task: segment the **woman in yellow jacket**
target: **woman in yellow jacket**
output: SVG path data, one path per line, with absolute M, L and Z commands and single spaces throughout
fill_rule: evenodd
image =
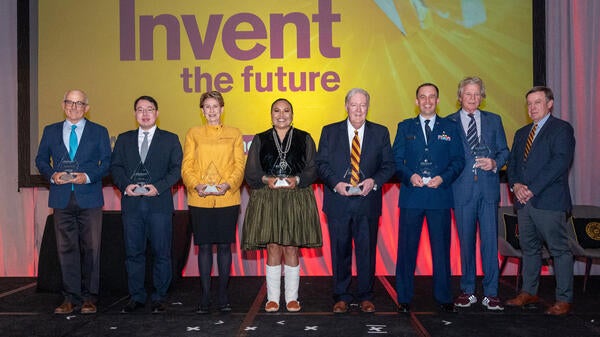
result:
M 206 125 L 192 127 L 188 132 L 185 139 L 182 167 L 182 178 L 187 190 L 188 203 L 194 236 L 194 243 L 199 246 L 198 263 L 201 278 L 202 292 L 197 312 L 201 314 L 207 314 L 211 303 L 210 296 L 210 285 L 213 256 L 212 251 L 213 244 L 217 244 L 217 260 L 219 275 L 218 306 L 219 311 L 231 311 L 227 291 L 231 265 L 231 244 L 235 242 L 235 231 L 240 205 L 240 189 L 244 176 L 245 158 L 243 150 L 242 134 L 239 129 L 222 125 L 221 117 L 224 107 L 224 101 L 222 96 L 217 90 L 201 94 L 200 107 L 207 122 Z

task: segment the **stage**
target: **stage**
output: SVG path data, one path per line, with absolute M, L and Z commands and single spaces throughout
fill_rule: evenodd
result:
M 331 277 L 301 277 L 300 299 L 303 309 L 298 313 L 287 313 L 284 308 L 277 313 L 265 313 L 263 309 L 266 293 L 263 276 L 232 277 L 230 284 L 230 298 L 233 311 L 225 314 L 216 311 L 214 307 L 209 315 L 197 315 L 195 311 L 199 300 L 200 284 L 198 277 L 183 277 L 171 286 L 168 299 L 168 311 L 164 314 L 151 314 L 149 308 L 132 314 L 121 314 L 120 309 L 128 301 L 125 293 L 104 291 L 100 296 L 97 315 L 54 315 L 52 310 L 62 302 L 62 296 L 54 292 L 37 292 L 36 278 L 0 278 L 0 330 L 4 336 L 248 336 L 369 336 L 373 335 L 404 336 L 572 336 L 580 337 L 600 336 L 600 279 L 593 275 L 588 282 L 586 294 L 582 292 L 583 277 L 575 276 L 575 285 L 574 312 L 564 317 L 547 317 L 542 312 L 553 302 L 554 280 L 550 275 L 542 277 L 539 295 L 543 301 L 537 309 L 527 311 L 507 307 L 504 312 L 488 312 L 478 303 L 455 314 L 439 312 L 431 294 L 431 277 L 418 275 L 415 284 L 415 297 L 411 305 L 412 312 L 409 316 L 395 312 L 394 276 L 380 276 L 376 279 L 374 300 L 377 310 L 374 314 L 361 313 L 356 306 L 348 314 L 332 314 Z M 499 295 L 504 300 L 515 295 L 515 276 L 503 276 L 500 281 Z M 458 277 L 453 277 L 453 290 L 458 291 Z

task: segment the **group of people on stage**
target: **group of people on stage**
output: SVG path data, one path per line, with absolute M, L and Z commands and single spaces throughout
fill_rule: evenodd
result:
M 293 126 L 294 108 L 286 98 L 275 99 L 270 108 L 272 127 L 255 136 L 246 158 L 240 130 L 223 124 L 224 98 L 217 91 L 203 93 L 199 103 L 206 122 L 187 131 L 183 151 L 176 134 L 157 128 L 158 102 L 150 95 L 137 98 L 132 106 L 139 128 L 120 134 L 111 153 L 107 129 L 83 117 L 90 107 L 86 94 L 80 90 L 69 90 L 61 103 L 67 120 L 45 127 L 35 164 L 50 183 L 49 206 L 53 208 L 57 244 L 62 274 L 64 300 L 54 313 L 67 314 L 79 309 L 82 314 L 95 313 L 99 286 L 99 255 L 103 200 L 101 179 L 110 173 L 115 186 L 120 190 L 130 300 L 121 310 L 127 314 L 143 308 L 150 302 L 153 314 L 166 311 L 165 301 L 171 280 L 172 200 L 171 187 L 182 178 L 186 190 L 194 242 L 198 247 L 198 265 L 202 290 L 197 313 L 208 314 L 213 304 L 222 312 L 232 311 L 227 289 L 241 199 L 240 190 L 244 179 L 251 190 L 241 237 L 242 250 L 267 249 L 265 312 L 280 311 L 282 270 L 285 309 L 291 313 L 302 310 L 298 295 L 300 281 L 299 248 L 322 247 L 321 224 L 312 185 L 319 177 L 324 185 L 323 210 L 327 218 L 332 258 L 334 313 L 346 313 L 354 302 L 364 313 L 376 312 L 373 296 L 378 226 L 382 205 L 382 186 L 395 175 L 400 182 L 400 210 L 396 280 L 398 311 L 408 313 L 414 293 L 414 275 L 422 226 L 426 218 L 433 261 L 433 296 L 443 312 L 452 312 L 479 302 L 488 310 L 501 311 L 507 306 L 527 307 L 536 304 L 542 245 L 546 244 L 554 260 L 556 279 L 556 301 L 545 313 L 560 316 L 570 312 L 573 293 L 572 257 L 564 224 L 571 207 L 568 173 L 573 157 L 575 141 L 571 125 L 551 115 L 554 99 L 551 89 L 540 86 L 527 91 L 526 100 L 531 123 L 518 130 L 510 152 L 500 115 L 478 109 L 487 94 L 482 79 L 468 76 L 459 82 L 457 96 L 461 109 L 445 118 L 438 115 L 439 89 L 434 83 L 422 83 L 416 90 L 417 117 L 400 122 L 392 145 L 387 127 L 366 120 L 371 96 L 365 89 L 350 89 L 345 98 L 346 119 L 323 127 L 318 148 L 310 134 Z M 520 295 L 503 303 L 498 296 L 497 212 L 500 199 L 499 171 L 505 164 L 517 211 L 521 248 L 523 252 L 523 287 Z M 451 208 L 454 212 L 459 237 L 462 274 L 459 296 L 452 298 L 450 254 Z M 147 241 L 153 254 L 153 290 L 148 295 L 144 286 Z M 483 295 L 476 292 L 476 240 L 479 232 L 483 270 Z M 219 277 L 216 304 L 211 298 L 211 276 L 214 246 Z M 356 253 L 357 289 L 351 290 L 353 246 Z

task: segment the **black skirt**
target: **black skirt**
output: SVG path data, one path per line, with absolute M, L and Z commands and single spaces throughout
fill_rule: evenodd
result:
M 193 231 L 194 245 L 205 244 L 230 243 L 235 243 L 236 232 L 235 232 L 240 206 L 236 205 L 234 206 L 215 208 L 208 208 L 189 206 L 190 217 Z

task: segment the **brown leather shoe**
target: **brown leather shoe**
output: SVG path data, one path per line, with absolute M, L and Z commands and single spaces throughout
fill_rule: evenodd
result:
M 344 301 L 338 301 L 333 307 L 333 312 L 337 314 L 346 313 L 348 310 L 348 304 Z
M 94 303 L 88 300 L 85 300 L 81 308 L 81 314 L 95 314 L 97 311 L 97 309 Z
M 371 313 L 375 312 L 375 306 L 372 302 L 368 300 L 365 300 L 361 302 L 360 307 L 361 311 L 365 313 Z
M 301 310 L 301 308 L 300 303 L 296 300 L 292 300 L 286 304 L 286 308 L 288 312 L 297 312 Z
M 536 295 L 532 295 L 526 292 L 521 292 L 518 296 L 514 298 L 509 300 L 504 303 L 508 306 L 515 307 L 520 307 L 532 304 L 535 304 L 539 302 L 539 297 Z
M 279 304 L 273 301 L 268 301 L 265 305 L 265 311 L 268 312 L 277 312 L 279 309 Z
M 553 306 L 549 307 L 545 312 L 546 315 L 556 316 L 560 316 L 565 315 L 569 313 L 571 306 L 569 302 L 556 301 Z
M 65 300 L 61 305 L 56 308 L 55 307 L 54 313 L 57 314 L 69 314 L 73 312 L 74 310 L 74 304 L 67 300 Z

